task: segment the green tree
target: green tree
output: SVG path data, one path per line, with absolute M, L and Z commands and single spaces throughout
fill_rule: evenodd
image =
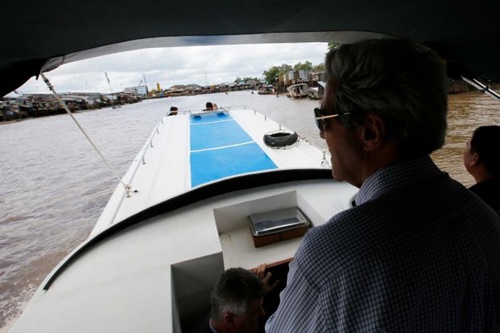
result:
M 278 76 L 284 74 L 293 69 L 294 68 L 290 65 L 286 64 L 282 64 L 281 66 L 273 66 L 267 70 L 263 71 L 263 76 L 268 83 L 271 84 L 275 84 L 278 80 Z
M 290 65 L 286 64 L 282 64 L 280 67 L 279 65 L 280 71 L 279 75 L 280 74 L 284 74 L 293 69 L 294 68 Z
M 325 65 L 324 63 L 322 63 L 315 65 L 312 69 L 312 71 L 317 72 L 321 72 L 326 70 Z
M 249 77 L 245 77 L 244 76 L 243 81 L 247 82 L 250 81 L 259 81 L 259 79 L 254 77 L 255 78 Z
M 342 45 L 343 44 L 339 43 L 329 42 L 327 47 L 328 49 L 328 51 L 333 50 L 339 49 Z
M 313 67 L 311 62 L 307 61 L 304 63 L 300 62 L 294 65 L 294 69 L 297 70 L 311 70 Z

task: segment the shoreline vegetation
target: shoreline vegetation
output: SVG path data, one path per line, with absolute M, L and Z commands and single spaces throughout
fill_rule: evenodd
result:
M 177 85 L 161 91 L 147 91 L 143 94 L 139 94 L 135 91 L 120 92 L 107 94 L 78 92 L 61 94 L 61 97 L 71 112 L 99 109 L 108 107 L 117 108 L 123 105 L 141 102 L 145 99 L 156 98 L 164 98 L 176 96 L 185 96 L 236 91 L 245 90 L 256 91 L 260 94 L 276 94 L 285 93 L 290 85 L 301 83 L 306 83 L 311 87 L 321 87 L 323 76 L 318 73 L 313 73 L 312 77 L 308 80 L 301 79 L 299 75 L 294 79 L 285 81 L 280 78 L 272 85 L 255 80 L 230 84 L 222 84 L 203 87 L 195 84 L 187 85 Z M 0 123 L 11 123 L 22 119 L 48 116 L 67 113 L 53 94 L 24 94 L 17 97 L 5 97 L 0 99 Z M 449 94 L 461 93 L 476 90 L 463 81 L 455 81 L 450 79 Z M 497 90 L 500 84 L 492 84 L 492 89 Z M 321 94 L 315 98 L 321 98 Z

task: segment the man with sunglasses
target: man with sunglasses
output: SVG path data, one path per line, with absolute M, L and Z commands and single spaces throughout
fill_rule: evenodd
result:
M 314 110 L 317 125 L 331 152 L 332 174 L 336 180 L 349 182 L 360 189 L 353 207 L 332 217 L 328 222 L 309 231 L 304 238 L 290 266 L 286 288 L 281 294 L 280 306 L 267 322 L 266 332 L 500 332 L 500 217 L 459 183 L 451 179 L 434 164 L 429 155 L 444 144 L 447 109 L 447 80 L 443 63 L 433 51 L 417 43 L 399 39 L 378 39 L 344 46 L 327 54 L 325 63 L 329 79 L 321 107 Z

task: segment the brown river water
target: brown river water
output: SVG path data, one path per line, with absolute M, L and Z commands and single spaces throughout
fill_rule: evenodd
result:
M 35 290 L 44 278 L 63 257 L 87 237 L 119 180 L 103 163 L 67 114 L 49 117 L 24 120 L 16 123 L 0 124 L 0 275 L 0 332 L 7 332 L 10 325 L 20 314 Z M 326 149 L 326 143 L 319 137 L 312 118 L 312 111 L 319 101 L 289 99 L 283 96 L 251 94 L 250 90 L 225 94 L 202 95 L 149 100 L 115 109 L 105 109 L 76 113 L 76 117 L 103 154 L 119 175 L 123 175 L 156 124 L 172 105 L 178 106 L 180 111 L 202 109 L 207 101 L 215 102 L 220 106 L 245 106 L 267 115 L 310 140 L 322 149 Z M 462 165 L 462 153 L 466 142 L 475 128 L 481 125 L 500 124 L 500 102 L 477 91 L 450 96 L 448 133 L 445 146 L 432 155 L 435 162 L 446 172 L 466 186 L 472 185 L 474 181 Z

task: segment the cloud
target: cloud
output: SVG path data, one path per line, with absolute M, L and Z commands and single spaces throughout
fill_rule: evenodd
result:
M 315 65 L 323 62 L 327 47 L 327 43 L 294 43 L 290 44 L 256 44 L 213 46 L 192 46 L 165 48 L 153 48 L 126 52 L 89 59 L 67 64 L 45 74 L 58 92 L 79 91 L 96 91 L 101 92 L 120 91 L 127 87 L 143 84 L 145 78 L 149 88 L 154 88 L 158 82 L 162 88 L 167 88 L 173 85 L 195 83 L 200 85 L 221 83 L 234 81 L 238 77 L 261 77 L 263 72 L 272 66 L 284 64 L 294 65 L 299 62 L 309 61 Z M 24 85 L 16 90 L 21 93 L 47 93 L 48 89 L 42 81 L 32 78 Z M 108 74 L 111 84 L 106 81 L 104 72 Z

